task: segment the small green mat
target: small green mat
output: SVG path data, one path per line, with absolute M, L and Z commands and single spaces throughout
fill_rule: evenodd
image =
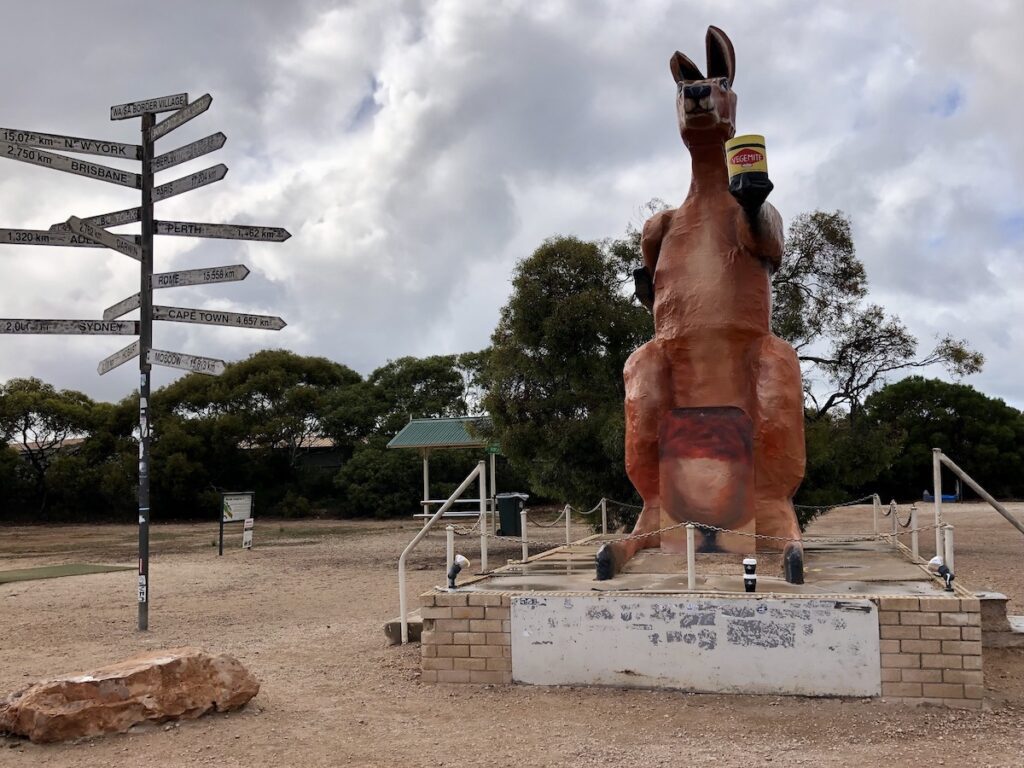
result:
M 118 566 L 87 564 L 65 564 L 59 565 L 0 571 L 0 584 L 24 581 L 54 578 L 129 570 L 134 570 L 134 566 Z

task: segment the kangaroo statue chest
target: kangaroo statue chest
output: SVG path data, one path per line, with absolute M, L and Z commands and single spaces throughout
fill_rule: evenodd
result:
M 721 188 L 690 195 L 679 209 L 672 212 L 666 223 L 654 276 L 655 291 L 654 312 L 656 336 L 662 339 L 679 339 L 701 335 L 756 337 L 770 332 L 771 293 L 768 263 L 750 248 L 749 237 L 743 238 L 742 227 L 749 227 L 739 206 L 723 184 Z

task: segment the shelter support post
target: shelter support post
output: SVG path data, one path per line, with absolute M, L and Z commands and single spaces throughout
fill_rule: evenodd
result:
M 429 449 L 422 449 L 423 489 L 423 494 L 422 511 L 424 515 L 425 527 L 427 522 L 430 509 L 429 501 L 430 497 L 429 486 Z

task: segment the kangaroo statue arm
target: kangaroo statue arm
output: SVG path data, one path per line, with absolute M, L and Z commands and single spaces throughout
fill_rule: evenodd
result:
M 774 273 L 781 265 L 784 249 L 784 239 L 782 217 L 772 204 L 764 202 L 754 214 L 738 207 L 735 214 L 739 220 L 737 224 L 741 245 L 770 265 L 770 272 Z
M 668 225 L 675 210 L 671 209 L 657 213 L 646 221 L 643 227 L 640 244 L 644 267 L 634 270 L 635 294 L 642 304 L 649 310 L 653 312 L 654 297 L 654 288 L 653 277 L 660 254 L 662 241 Z

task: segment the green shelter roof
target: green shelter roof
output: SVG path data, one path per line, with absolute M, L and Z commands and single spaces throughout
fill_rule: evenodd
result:
M 490 418 L 485 416 L 474 417 L 432 418 L 413 419 L 388 443 L 387 448 L 459 448 L 486 447 L 490 443 L 485 437 L 472 435 L 467 427 L 471 425 L 483 430 L 490 426 Z

